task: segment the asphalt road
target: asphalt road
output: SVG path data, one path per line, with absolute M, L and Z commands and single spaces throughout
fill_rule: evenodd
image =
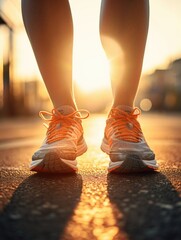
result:
M 7 240 L 95 240 L 167 240 L 181 240 L 181 158 L 181 115 L 175 114 L 146 114 L 141 117 L 142 126 L 147 140 L 156 154 L 160 167 L 159 172 L 146 174 L 107 174 L 108 157 L 99 149 L 105 124 L 106 115 L 94 115 L 88 119 L 84 120 L 85 135 L 89 148 L 88 152 L 78 158 L 79 166 L 78 174 L 55 175 L 47 174 L 38 174 L 30 172 L 28 168 L 31 156 L 41 142 L 45 131 L 38 119 L 13 119 L 0 121 L 0 168 L 1 172 L 0 181 L 1 186 L 0 197 L 0 240 Z

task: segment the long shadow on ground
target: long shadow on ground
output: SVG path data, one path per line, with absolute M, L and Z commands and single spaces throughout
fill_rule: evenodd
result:
M 129 239 L 134 240 L 172 240 L 181 240 L 181 200 L 177 192 L 174 188 L 171 183 L 166 177 L 166 176 L 160 173 L 153 173 L 151 174 L 140 174 L 122 175 L 108 174 L 107 180 L 108 182 L 108 195 L 113 206 L 113 210 L 120 230 L 126 233 Z
M 5 208 L 0 217 L 0 239 L 5 240 L 33 240 L 54 240 L 61 239 L 61 237 L 68 221 L 71 217 L 76 206 L 79 201 L 82 189 L 82 179 L 80 175 L 65 175 L 36 174 L 32 175 L 22 182 L 13 195 L 9 204 Z

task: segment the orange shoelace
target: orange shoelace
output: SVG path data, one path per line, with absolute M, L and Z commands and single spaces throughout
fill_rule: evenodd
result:
M 68 136 L 71 136 L 76 133 L 80 135 L 80 131 L 82 134 L 83 130 L 82 127 L 79 121 L 76 120 L 85 119 L 89 116 L 89 112 L 87 110 L 83 110 L 83 109 L 75 111 L 70 114 L 66 115 L 61 114 L 57 109 L 53 109 L 52 112 L 42 111 L 39 112 L 39 116 L 45 121 L 50 123 L 48 125 L 44 124 L 47 128 L 47 143 L 49 144 L 62 139 Z M 87 114 L 83 117 L 79 114 L 83 113 L 83 112 Z M 50 116 L 50 118 L 46 118 L 45 115 Z
M 132 112 L 126 112 L 122 110 L 116 108 L 112 109 L 109 116 L 108 123 L 106 131 L 106 134 L 109 140 L 109 136 L 113 135 L 113 133 L 115 137 L 122 140 L 132 142 L 140 142 L 140 141 L 142 137 L 142 133 L 140 125 L 138 121 L 137 122 L 137 117 L 139 116 L 141 112 L 139 108 L 135 108 Z M 109 120 L 110 118 L 110 122 Z

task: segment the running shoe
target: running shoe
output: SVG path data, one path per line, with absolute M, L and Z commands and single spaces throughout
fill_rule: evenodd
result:
M 40 111 L 39 116 L 46 122 L 49 124 L 44 124 L 47 128 L 46 136 L 40 148 L 33 154 L 31 163 L 30 168 L 31 171 L 42 172 L 65 173 L 78 171 L 76 157 L 80 156 L 87 150 L 87 146 L 83 136 L 83 130 L 81 120 L 87 118 L 89 115 L 88 111 L 82 110 L 77 111 L 72 106 L 64 105 L 57 109 L 53 109 L 52 112 Z M 83 117 L 81 115 L 82 111 L 87 114 Z M 47 116 L 49 117 L 47 120 Z
M 108 154 L 110 158 L 110 161 L 108 169 L 109 172 L 118 172 L 123 173 L 140 172 L 158 170 L 158 165 L 155 159 L 155 155 L 148 145 L 144 137 L 139 123 L 137 119 L 141 112 L 139 108 L 132 108 L 128 106 L 119 106 L 115 108 L 112 108 L 108 116 L 106 123 L 105 131 L 104 136 L 101 147 L 102 151 Z

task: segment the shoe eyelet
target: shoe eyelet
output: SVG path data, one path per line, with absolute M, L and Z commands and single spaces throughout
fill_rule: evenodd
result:
M 131 129 L 129 130 L 133 129 L 134 125 L 132 123 L 128 122 L 126 125 L 128 129 Z

